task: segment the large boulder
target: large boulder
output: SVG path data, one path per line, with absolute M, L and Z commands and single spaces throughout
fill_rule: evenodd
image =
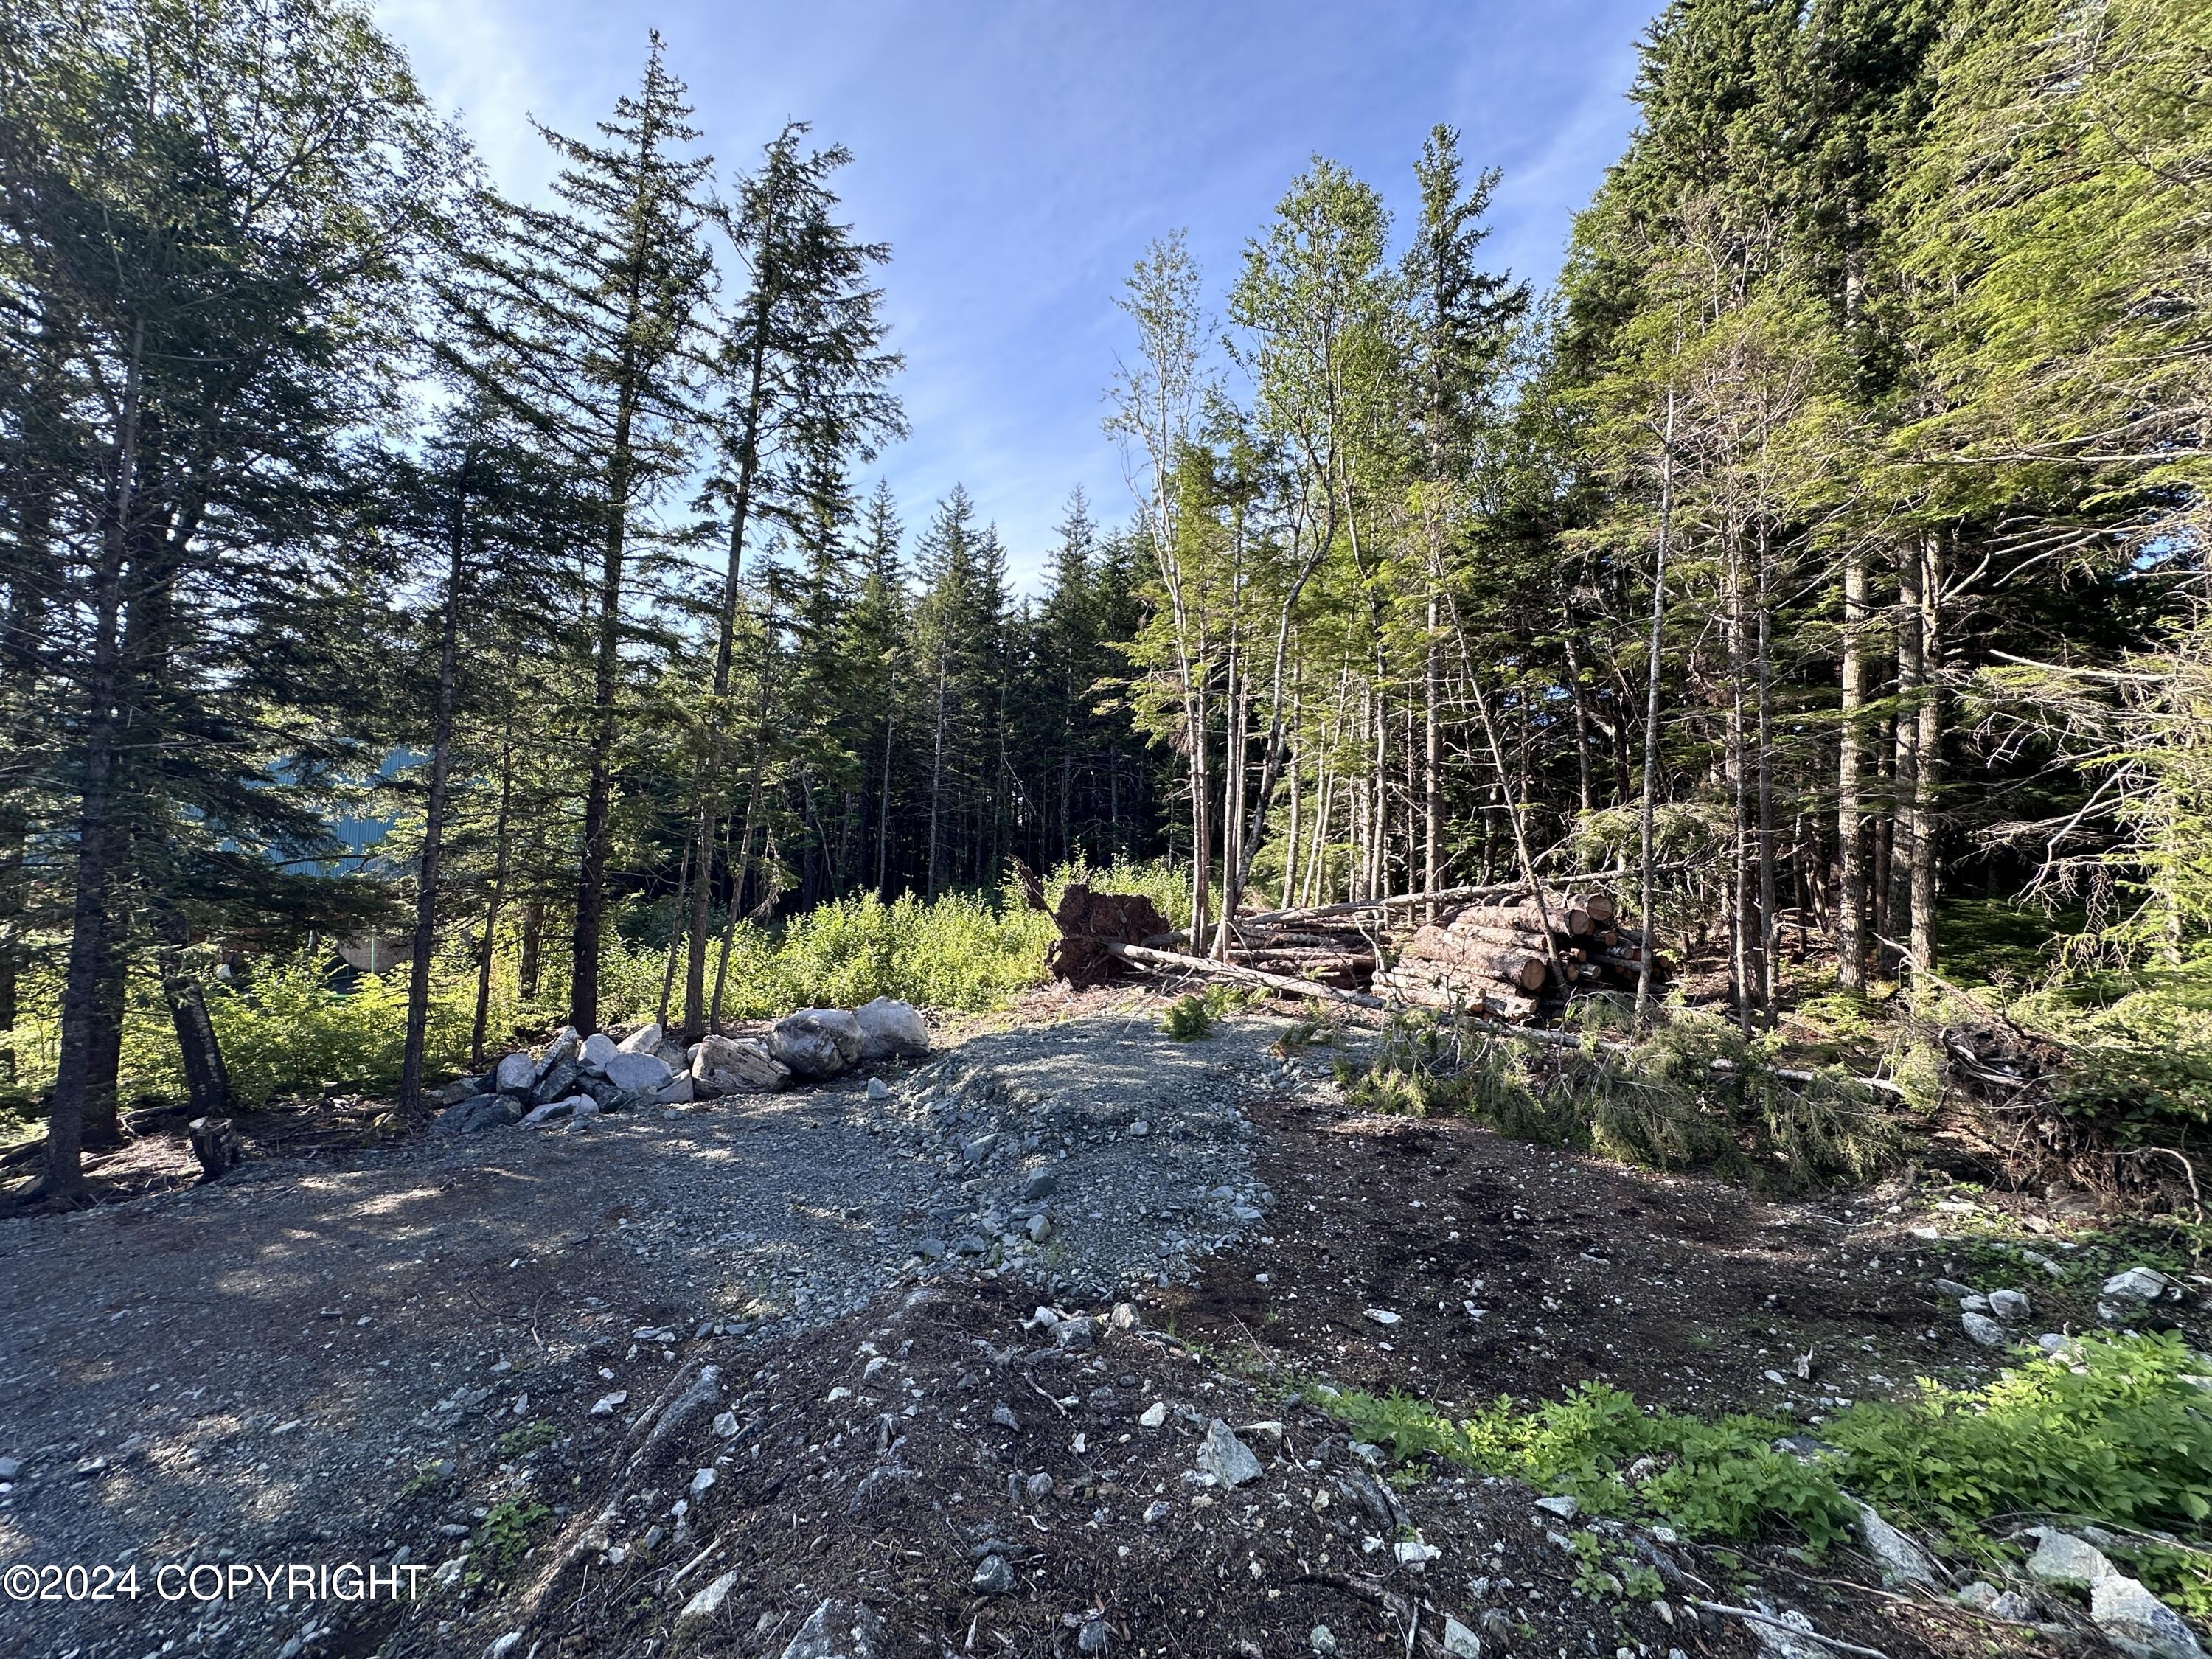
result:
M 527 1050 L 508 1054 L 500 1060 L 494 1073 L 494 1086 L 499 1092 L 522 1097 L 529 1094 L 538 1077 L 538 1062 Z
M 587 1069 L 604 1072 L 609 1061 L 620 1051 L 614 1039 L 602 1032 L 592 1034 L 581 1045 L 580 1063 Z
M 826 1079 L 839 1074 L 860 1060 L 866 1040 L 854 1014 L 841 1009 L 805 1009 L 779 1019 L 771 1032 L 768 1048 L 771 1057 L 799 1078 Z
M 690 1072 L 696 1094 L 703 1097 L 779 1091 L 788 1085 L 790 1071 L 775 1060 L 759 1042 L 709 1034 L 690 1050 Z
M 601 1072 L 609 1082 L 624 1091 L 659 1090 L 669 1082 L 672 1073 L 665 1062 L 653 1053 L 617 1052 L 604 1063 Z
M 617 1046 L 620 1051 L 633 1054 L 656 1054 L 666 1036 L 659 1023 L 648 1023 L 623 1039 Z
M 897 1058 L 919 1058 L 930 1052 L 930 1034 L 920 1013 L 909 1003 L 880 997 L 854 1010 L 854 1018 L 862 1031 L 863 1045 L 859 1059 L 866 1062 Z

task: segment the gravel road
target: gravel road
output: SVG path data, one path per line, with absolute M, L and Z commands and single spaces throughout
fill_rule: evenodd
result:
M 578 1127 L 424 1139 L 335 1164 L 249 1166 L 219 1183 L 70 1217 L 0 1223 L 0 1455 L 21 1466 L 0 1487 L 0 1562 L 158 1566 L 167 1562 L 421 1562 L 485 1517 L 438 1496 L 452 1466 L 586 1418 L 599 1400 L 660 1387 L 683 1342 L 704 1334 L 757 1350 L 844 1316 L 902 1277 L 1020 1272 L 1079 1299 L 1184 1271 L 1262 1213 L 1238 1091 L 1299 1082 L 1263 1051 L 1279 1027 L 1243 1020 L 1194 1045 L 1170 1042 L 1152 1022 L 1093 1018 L 974 1038 L 870 1099 L 861 1079 L 809 1093 L 729 1098 L 668 1117 L 608 1117 Z M 0 1650 L 140 1656 L 170 1638 L 202 1651 L 229 1651 L 251 1631 L 317 1632 L 313 1605 L 173 1602 L 0 1604 Z

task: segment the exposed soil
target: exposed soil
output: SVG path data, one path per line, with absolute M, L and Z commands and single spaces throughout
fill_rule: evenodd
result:
M 1416 1392 L 1445 1401 L 1553 1397 L 1596 1377 L 1654 1404 L 1796 1413 L 1993 1369 L 1930 1287 L 1936 1274 L 2031 1289 L 2040 1330 L 2085 1317 L 2075 1279 L 2045 1285 L 1979 1246 L 1934 1237 L 1929 1196 L 1905 1190 L 1788 1204 L 1504 1140 L 1468 1123 L 1350 1116 L 1319 1060 L 1252 1064 L 1267 1034 L 1244 1028 L 1181 1048 L 1158 1035 L 1159 999 L 1056 992 L 872 1106 L 858 1084 L 574 1130 L 314 1146 L 311 1158 L 261 1155 L 223 1182 L 0 1228 L 0 1454 L 25 1466 L 0 1488 L 0 1562 L 138 1565 L 138 1599 L 0 1604 L 0 1652 L 128 1659 L 165 1651 L 302 1659 L 702 1652 L 775 1659 L 818 1612 L 847 1638 L 796 1654 L 1310 1654 L 1323 1625 L 1342 1653 L 1438 1654 L 1447 1614 L 1479 1635 L 1490 1658 L 1752 1655 L 1753 1626 L 1691 1608 L 1692 1599 L 1803 1610 L 1824 1631 L 1888 1655 L 2000 1653 L 2053 1639 L 1936 1601 L 1883 1595 L 1870 1566 L 1847 1556 L 1814 1565 L 1778 1547 L 1735 1558 L 1548 1511 L 1513 1484 L 1449 1476 L 1392 1494 L 1366 1453 L 1285 1392 L 1290 1377 Z M 360 1603 L 257 1587 L 206 1602 L 146 1593 L 162 1564 L 276 1566 L 294 1562 L 416 1569 L 417 1599 Z M 1215 1418 L 1237 1429 L 1262 1473 L 1231 1490 L 1198 1478 L 1199 1450 Z M 1049 1168 L 1051 1237 L 1032 1248 L 1008 1196 Z M 1085 1044 L 1103 1044 L 1127 1085 L 1055 1083 Z M 1649 1567 L 1666 1585 L 1657 1602 L 1607 1593 L 1596 1572 Z M 1004 1223 L 973 1255 L 922 1253 L 925 1237 Z M 1096 1322 L 1072 1344 L 1027 1316 L 1042 1301 Z M 720 1583 L 715 1607 L 685 1620 L 693 1596 Z M 1074 1013 L 1065 1042 L 1039 1028 Z

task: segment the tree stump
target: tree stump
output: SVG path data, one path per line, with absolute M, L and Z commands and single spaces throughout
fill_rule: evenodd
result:
M 202 1117 L 192 1120 L 187 1127 L 191 1150 L 203 1170 L 204 1179 L 210 1181 L 219 1178 L 242 1161 L 244 1151 L 230 1119 Z
M 1143 946 L 1146 939 L 1170 932 L 1168 922 L 1149 899 L 1140 895 L 1093 894 L 1085 884 L 1075 883 L 1066 888 L 1054 919 L 1061 936 L 1048 949 L 1048 965 L 1054 976 L 1078 988 L 1105 983 L 1122 964 L 1107 948 L 1108 944 Z

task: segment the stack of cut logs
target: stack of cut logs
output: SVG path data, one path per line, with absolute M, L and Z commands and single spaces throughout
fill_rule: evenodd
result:
M 1522 1021 L 1556 1012 L 1577 990 L 1634 989 L 1645 945 L 1641 931 L 1620 926 L 1615 901 L 1602 890 L 1545 894 L 1540 900 L 1525 890 L 1508 897 L 1465 905 L 1438 922 L 1421 927 L 1404 945 L 1395 966 L 1375 976 L 1374 988 L 1405 1002 L 1431 1007 L 1457 1006 L 1495 1018 Z
M 1184 933 L 1167 931 L 1152 906 L 1139 898 L 1069 889 L 1054 916 L 1061 934 L 1048 958 L 1056 976 L 1080 987 L 1133 971 L 1192 975 L 1372 1006 L 1407 1003 L 1522 1022 L 1555 1014 L 1579 990 L 1633 989 L 1644 944 L 1642 932 L 1622 925 L 1613 896 L 1598 888 L 1544 893 L 1540 900 L 1524 886 L 1468 888 L 1239 916 L 1231 927 L 1225 961 L 1212 953 L 1212 938 L 1194 944 Z M 1655 983 L 1663 965 L 1654 960 Z

